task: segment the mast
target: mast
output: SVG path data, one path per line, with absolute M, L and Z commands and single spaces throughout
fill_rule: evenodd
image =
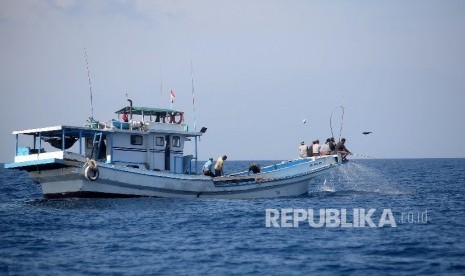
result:
M 192 60 L 191 63 L 191 71 L 192 87 L 192 98 L 193 110 L 194 126 L 194 131 L 196 131 L 196 116 L 195 101 L 194 84 L 193 69 Z
M 90 72 L 88 63 L 87 52 L 86 48 L 84 48 L 84 51 L 86 64 L 88 76 L 89 89 L 90 93 L 91 112 L 91 117 L 93 120 L 93 96 L 91 83 Z
M 160 106 L 162 106 L 163 102 L 163 83 L 162 79 L 163 79 L 162 71 L 162 67 L 160 65 Z

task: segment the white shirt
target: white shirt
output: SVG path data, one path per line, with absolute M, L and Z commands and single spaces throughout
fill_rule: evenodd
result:
M 308 157 L 307 152 L 308 147 L 305 145 L 300 145 L 299 148 L 299 157 L 302 158 Z
M 330 152 L 330 148 L 328 144 L 323 144 L 320 149 L 320 152 L 324 154 L 329 154 Z
M 320 151 L 320 145 L 318 144 L 314 144 L 313 143 L 312 148 L 313 153 L 319 153 Z

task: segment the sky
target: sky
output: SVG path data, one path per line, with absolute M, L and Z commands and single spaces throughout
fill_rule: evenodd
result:
M 89 85 L 84 48 L 87 52 L 93 98 L 93 117 L 102 122 L 115 118 L 114 112 L 127 104 L 126 92 L 136 106 L 169 107 L 169 92 L 172 88 L 176 95 L 173 107 L 186 112 L 186 120 L 192 131 L 195 117 L 197 130 L 204 126 L 209 128 L 199 143 L 199 160 L 226 154 L 229 160 L 280 160 L 297 158 L 299 142 L 322 141 L 331 136 L 330 119 L 332 113 L 334 137 L 346 137 L 346 147 L 355 154 L 380 158 L 424 158 L 465 157 L 465 147 L 461 146 L 465 133 L 465 1 L 441 0 L 382 1 L 242 0 L 235 1 L 81 0 L 0 0 L 0 81 L 2 121 L 0 152 L 0 162 L 13 162 L 15 141 L 11 131 L 58 125 L 83 125 L 91 114 Z M 195 90 L 195 115 L 192 103 L 192 78 Z M 362 131 L 373 131 L 371 135 L 363 135 Z

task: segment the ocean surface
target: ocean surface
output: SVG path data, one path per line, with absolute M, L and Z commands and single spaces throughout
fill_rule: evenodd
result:
M 44 200 L 39 187 L 30 180 L 24 172 L 0 169 L 0 275 L 227 275 L 232 274 L 301 275 L 305 274 L 322 275 L 465 275 L 465 159 L 403 159 L 399 160 L 359 159 L 350 162 L 312 180 L 308 195 L 298 197 L 258 200 L 132 198 L 128 199 L 90 199 Z M 251 161 L 225 161 L 226 172 L 247 169 Z M 304 217 L 313 210 L 314 218 Z M 273 162 L 261 161 L 262 166 Z M 324 224 L 317 225 L 323 217 Z

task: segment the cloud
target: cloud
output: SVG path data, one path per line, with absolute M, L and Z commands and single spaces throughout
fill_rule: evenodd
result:
M 37 10 L 42 9 L 46 6 L 46 2 L 42 1 L 26 0 L 22 1 L 8 0 L 2 0 L 0 3 L 0 19 L 5 21 L 20 22 L 29 22 L 31 18 L 36 18 L 37 14 Z
M 75 6 L 75 0 L 53 0 L 54 4 L 59 7 L 65 9 L 69 9 Z

